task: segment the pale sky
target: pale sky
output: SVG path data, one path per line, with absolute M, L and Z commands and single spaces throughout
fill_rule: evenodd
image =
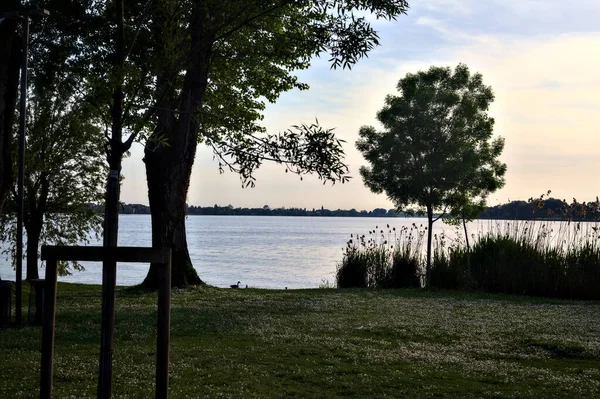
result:
M 379 31 L 381 45 L 351 70 L 331 70 L 325 59 L 315 59 L 310 69 L 299 73 L 301 80 L 311 86 L 310 90 L 284 93 L 276 104 L 267 105 L 264 124 L 272 132 L 282 131 L 294 124 L 313 122 L 316 117 L 325 128 L 334 127 L 338 137 L 345 140 L 346 159 L 352 178 L 349 184 L 324 185 L 315 177 L 300 178 L 286 173 L 281 166 L 264 164 L 257 173 L 257 187 L 242 189 L 238 175 L 230 172 L 221 175 L 209 149 L 199 145 L 187 202 L 193 206 L 231 205 L 235 207 L 293 207 L 370 210 L 377 207 L 390 208 L 394 206 L 385 196 L 373 194 L 364 186 L 358 170 L 366 162 L 354 146 L 361 125 L 377 125 L 375 117 L 387 94 L 396 94 L 396 84 L 406 73 L 428 69 L 431 65 L 455 67 L 459 62 L 466 63 L 472 72 L 481 72 L 485 84 L 492 86 L 496 97 L 489 113 L 496 119 L 495 134 L 505 137 L 506 145 L 501 159 L 507 164 L 506 186 L 491 196 L 490 205 L 538 196 L 550 190 L 555 197 L 583 201 L 594 200 L 600 192 L 600 1 L 596 0 L 445 0 L 409 0 L 411 7 L 407 16 L 400 17 L 396 22 L 376 21 L 373 26 Z M 141 144 L 136 144 L 129 159 L 124 161 L 122 201 L 148 204 Z

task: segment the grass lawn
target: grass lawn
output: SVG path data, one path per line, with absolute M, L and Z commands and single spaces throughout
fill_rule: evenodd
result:
M 600 302 L 578 302 L 491 295 L 403 290 L 337 290 L 333 289 L 291 290 L 220 289 L 203 287 L 176 291 L 172 295 L 170 396 L 184 398 L 278 398 L 282 397 L 321 398 L 342 397 L 387 398 L 600 398 Z M 100 335 L 100 287 L 59 283 L 55 353 L 54 396 L 58 398 L 95 397 Z M 117 302 L 113 387 L 113 397 L 150 398 L 154 393 L 156 295 L 119 288 Z M 0 329 L 0 398 L 38 397 L 41 327 Z

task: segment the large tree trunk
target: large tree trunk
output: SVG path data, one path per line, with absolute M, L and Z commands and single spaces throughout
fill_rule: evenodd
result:
M 35 222 L 30 224 L 27 230 L 27 245 L 26 252 L 27 256 L 26 261 L 26 280 L 39 279 L 38 266 L 38 253 L 39 241 L 42 227 L 40 223 Z
M 192 265 L 188 250 L 185 227 L 186 205 L 186 199 L 196 146 L 178 144 L 166 148 L 162 147 L 153 153 L 146 148 L 145 161 L 151 211 L 152 231 L 152 247 L 167 247 L 172 249 L 172 287 L 183 287 L 202 283 Z M 149 272 L 142 285 L 148 288 L 157 288 L 159 281 L 158 264 L 151 264 Z
M 191 35 L 191 45 L 189 51 L 189 65 L 186 72 L 181 93 L 161 96 L 163 100 L 158 102 L 158 124 L 153 134 L 154 138 L 162 136 L 167 139 L 168 145 L 162 145 L 150 140 L 146 145 L 144 159 L 148 185 L 149 204 L 151 209 L 152 231 L 152 247 L 167 247 L 172 249 L 172 287 L 182 287 L 203 283 L 192 265 L 187 246 L 185 223 L 187 194 L 198 141 L 198 123 L 194 113 L 198 112 L 202 103 L 207 84 L 213 38 L 204 31 L 203 21 L 206 17 L 202 2 L 198 1 L 193 12 L 190 29 Z M 151 264 L 149 272 L 142 285 L 147 288 L 157 289 L 159 280 L 158 264 Z M 169 92 L 169 74 L 165 73 L 158 81 L 158 88 L 165 93 Z
M 38 262 L 38 251 L 40 238 L 43 227 L 44 217 L 48 200 L 50 183 L 46 172 L 43 172 L 39 178 L 39 185 L 35 185 L 27 176 L 25 185 L 26 191 L 25 218 L 24 223 L 27 235 L 27 245 L 26 252 L 27 256 L 26 267 L 26 280 L 39 279 Z
M 8 193 L 13 184 L 11 149 L 13 131 L 13 124 L 18 90 L 19 72 L 21 60 L 21 49 L 20 40 L 16 32 L 17 24 L 15 19 L 5 18 L 0 24 L 0 214 Z M 5 11 L 16 11 L 20 5 L 19 1 L 15 0 L 5 0 L 0 7 L 0 12 Z

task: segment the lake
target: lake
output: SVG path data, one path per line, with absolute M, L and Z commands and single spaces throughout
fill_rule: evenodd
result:
M 336 265 L 342 258 L 342 249 L 352 234 L 366 234 L 377 226 L 379 230 L 395 227 L 398 231 L 403 225 L 408 227 L 414 224 L 426 226 L 426 218 L 293 217 L 254 216 L 187 216 L 187 238 L 191 259 L 200 277 L 208 284 L 224 288 L 241 280 L 241 286 L 261 288 L 316 288 L 324 281 L 335 282 Z M 119 246 L 151 246 L 151 220 L 149 215 L 121 215 L 119 225 Z M 144 278 L 148 269 L 148 264 L 131 264 L 123 263 L 118 266 L 117 285 L 138 285 Z M 83 263 L 87 270 L 64 277 L 59 277 L 59 281 L 92 284 L 101 284 L 101 263 Z M 15 281 L 15 274 L 9 262 L 1 257 L 0 276 L 4 279 Z M 444 232 L 450 237 L 456 237 L 455 228 L 439 221 L 434 224 L 434 233 Z M 469 233 L 480 233 L 488 229 L 492 221 L 475 221 L 470 223 Z M 89 245 L 102 245 L 99 241 Z M 39 276 L 45 275 L 42 268 Z

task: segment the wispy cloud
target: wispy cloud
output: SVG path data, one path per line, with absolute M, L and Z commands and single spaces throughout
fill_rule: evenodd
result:
M 541 90 L 548 89 L 553 90 L 560 89 L 564 87 L 564 84 L 558 81 L 552 80 L 545 80 L 531 86 L 531 88 L 536 89 L 543 89 Z
M 454 0 L 418 0 L 414 2 L 415 4 L 415 8 L 423 7 L 427 11 L 441 14 L 467 16 L 472 15 L 477 4 L 477 2 L 473 0 L 464 0 L 460 1 Z
M 600 110 L 600 102 L 594 102 L 596 103 L 591 102 L 585 103 L 579 102 L 575 100 L 576 101 L 568 102 L 556 103 L 552 105 L 552 107 L 560 109 L 568 108 L 572 108 L 584 110 Z

